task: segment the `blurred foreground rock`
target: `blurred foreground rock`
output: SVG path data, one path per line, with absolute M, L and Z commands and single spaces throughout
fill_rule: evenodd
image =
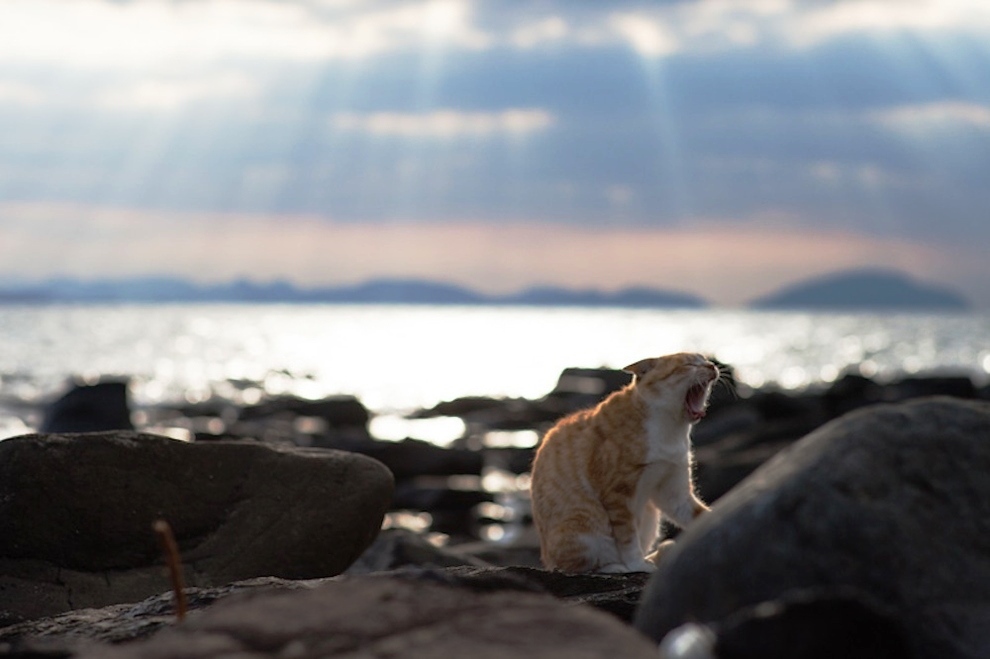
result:
M 902 639 L 911 656 L 968 659 L 988 656 L 990 644 L 990 404 L 936 396 L 896 405 L 879 405 L 856 411 L 824 426 L 772 459 L 714 505 L 713 510 L 684 532 L 652 578 L 636 616 L 636 627 L 658 641 L 680 626 L 701 621 L 723 630 L 738 629 L 733 620 L 759 605 L 799 614 L 801 637 L 809 647 L 836 648 L 842 629 L 860 615 L 855 610 L 870 610 L 876 625 L 858 631 L 864 649 L 875 636 L 895 643 Z M 764 657 L 793 656 L 794 626 L 767 624 L 760 633 Z M 841 589 L 841 597 L 822 595 L 833 604 L 816 603 L 830 615 L 800 615 L 800 607 L 813 611 L 816 599 L 805 600 L 797 609 L 779 602 L 794 601 L 796 593 L 820 592 Z M 714 644 L 720 659 L 753 654 L 732 654 L 727 636 Z
M 630 611 L 646 580 L 646 575 L 567 575 L 523 568 L 467 568 L 419 569 L 353 577 L 300 581 L 260 579 L 219 588 L 188 590 L 192 612 L 184 623 L 173 622 L 170 595 L 160 595 L 140 603 L 80 611 L 0 629 L 0 656 L 40 657 L 365 657 L 391 656 L 414 657 L 600 657 L 612 652 L 624 657 L 655 657 L 655 647 L 615 616 L 594 609 Z
M 257 443 L 229 442 L 190 444 L 151 435 L 122 432 L 101 434 L 25 436 L 0 442 L 0 624 L 78 609 L 139 600 L 167 589 L 160 550 L 150 527 L 157 518 L 165 519 L 173 527 L 182 556 L 187 583 L 193 586 L 221 585 L 256 576 L 276 576 L 299 579 L 337 575 L 349 566 L 376 537 L 392 497 L 393 479 L 384 465 L 363 456 L 328 450 L 274 448 Z

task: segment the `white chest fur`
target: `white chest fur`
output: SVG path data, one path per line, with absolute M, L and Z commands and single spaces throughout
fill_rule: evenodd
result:
M 649 464 L 661 461 L 679 464 L 687 464 L 689 460 L 690 444 L 690 425 L 685 422 L 671 419 L 669 414 L 661 414 L 653 413 L 648 416 L 645 423 L 646 442 L 647 446 L 645 461 Z

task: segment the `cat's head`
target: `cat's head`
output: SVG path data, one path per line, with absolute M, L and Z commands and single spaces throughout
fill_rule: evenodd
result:
M 630 365 L 622 369 L 634 375 L 633 388 L 652 405 L 666 408 L 673 414 L 682 414 L 685 421 L 692 424 L 704 417 L 711 389 L 719 374 L 717 366 L 700 354 L 690 353 L 678 353 L 660 357 L 645 359 Z

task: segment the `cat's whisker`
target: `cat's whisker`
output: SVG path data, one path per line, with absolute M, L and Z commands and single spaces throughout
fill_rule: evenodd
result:
M 720 372 L 713 385 L 713 389 L 720 385 L 728 392 L 729 392 L 734 400 L 739 400 L 740 398 L 737 388 L 733 379 L 729 377 L 726 373 Z

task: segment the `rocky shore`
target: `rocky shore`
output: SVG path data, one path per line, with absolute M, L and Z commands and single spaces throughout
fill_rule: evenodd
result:
M 525 477 L 537 437 L 559 417 L 593 403 L 627 381 L 620 371 L 569 368 L 552 391 L 538 400 L 467 397 L 416 412 L 417 419 L 452 415 L 464 420 L 465 436 L 445 449 L 423 440 L 380 441 L 367 431 L 371 413 L 352 397 L 313 401 L 281 396 L 242 406 L 223 400 L 142 410 L 138 426 L 121 381 L 78 387 L 47 407 L 37 434 L 0 441 L 0 656 L 19 657 L 652 656 L 681 657 L 984 657 L 990 655 L 990 394 L 967 377 L 915 377 L 882 384 L 853 374 L 806 392 L 745 391 L 728 380 L 715 391 L 708 416 L 695 429 L 698 489 L 713 511 L 677 536 L 674 546 L 654 575 L 570 575 L 542 570 L 526 511 Z M 191 614 L 179 623 L 151 524 L 166 519 L 175 531 Z M 184 428 L 192 442 L 163 438 L 155 430 Z

